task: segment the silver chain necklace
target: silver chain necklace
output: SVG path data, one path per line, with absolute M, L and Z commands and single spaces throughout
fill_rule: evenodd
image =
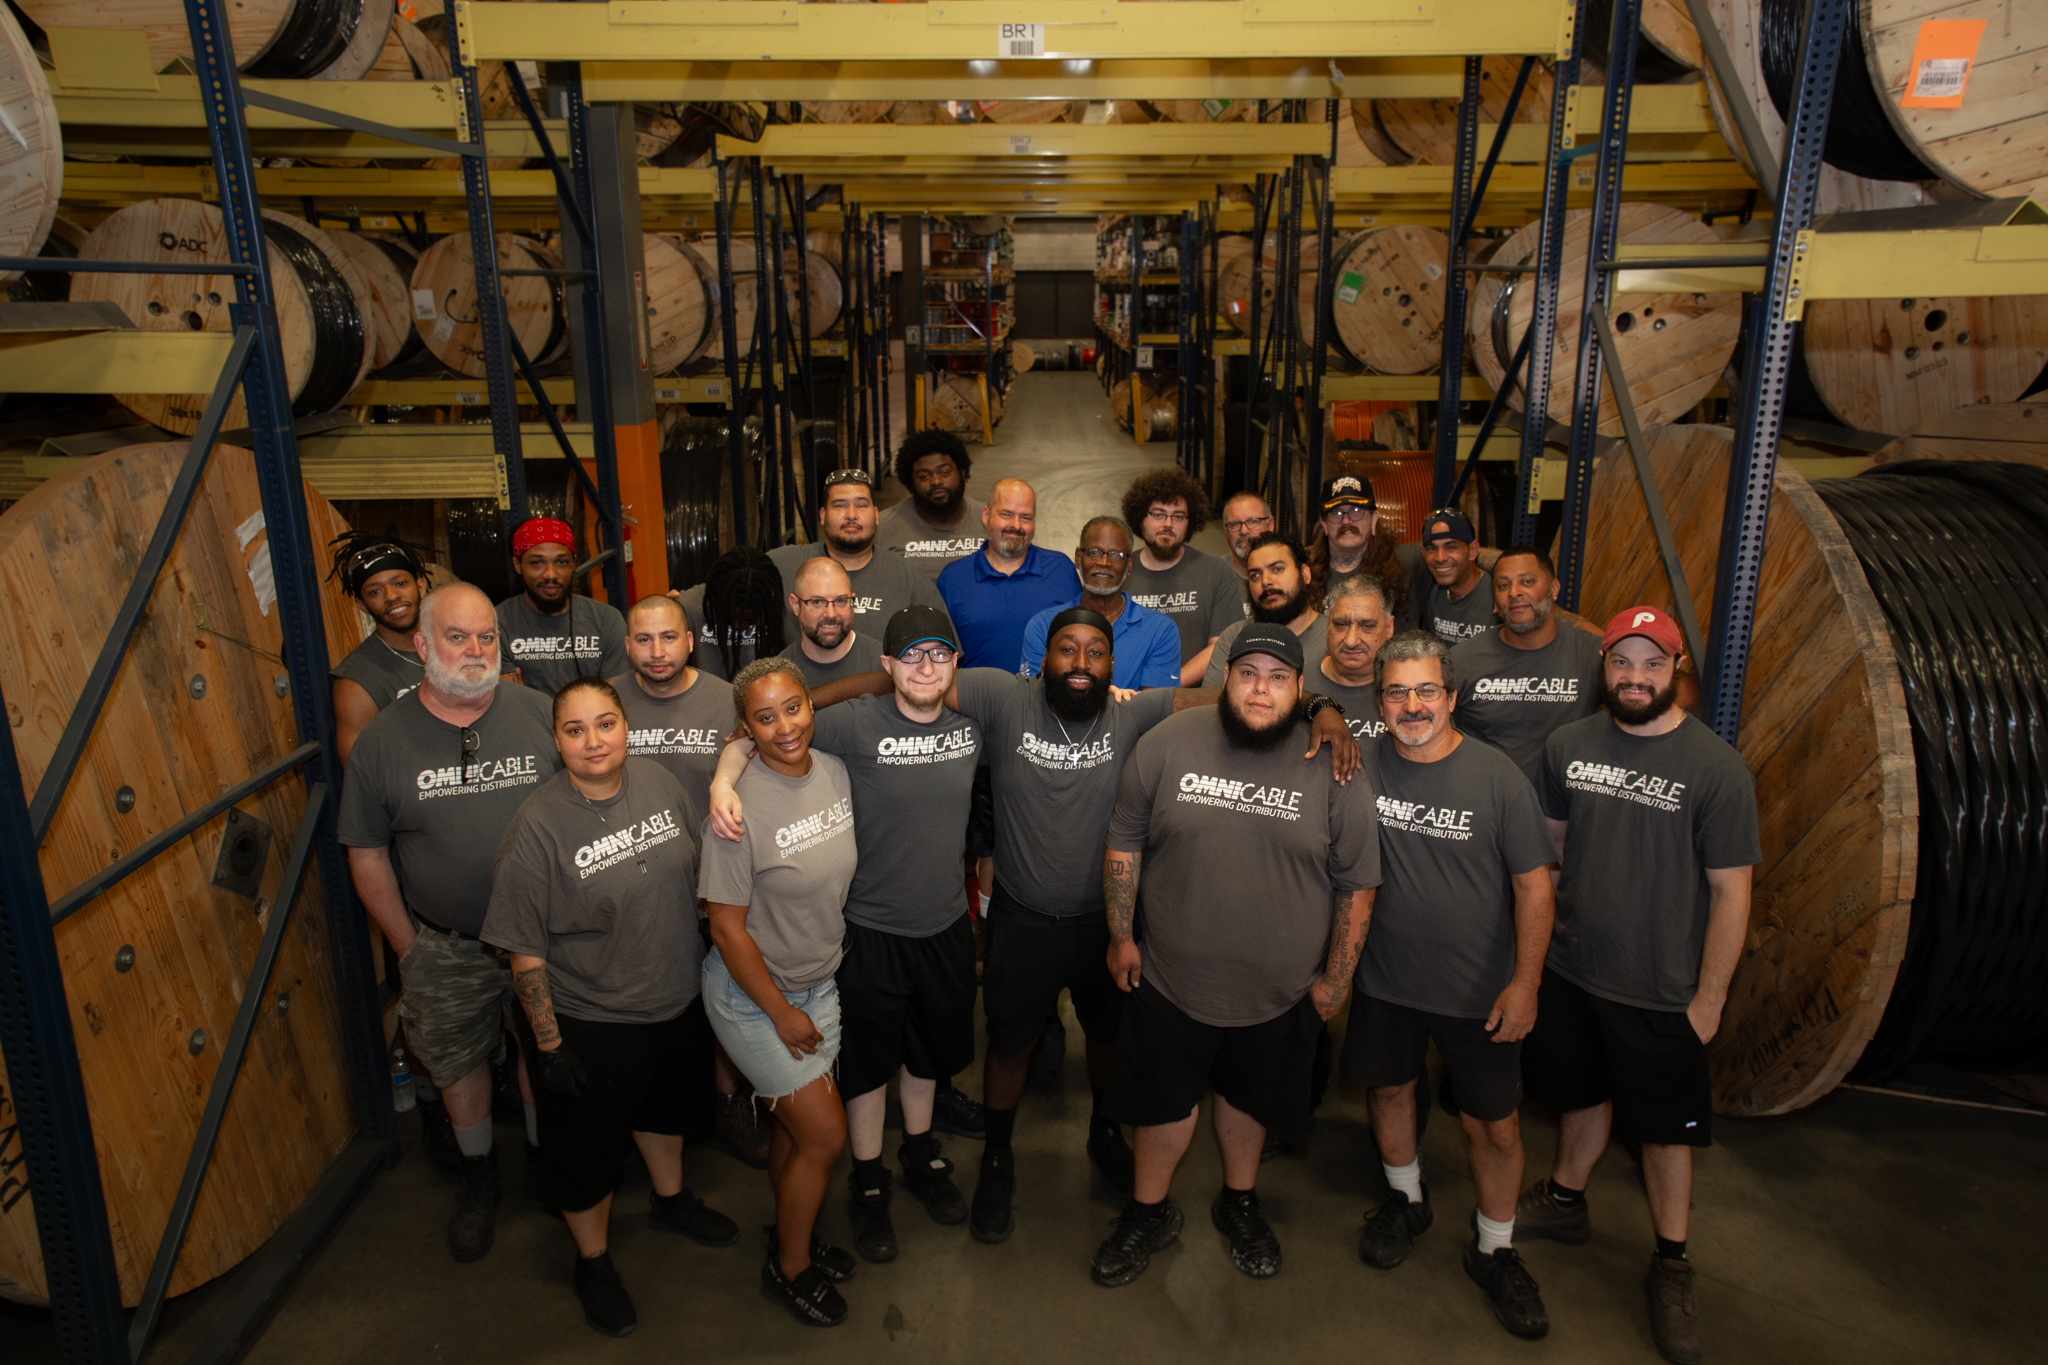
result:
M 602 811 L 578 788 L 578 795 L 582 797 L 586 805 L 599 820 L 603 827 L 610 833 L 609 824 Z M 636 844 L 635 851 L 636 863 L 643 876 L 647 871 L 643 848 Z M 624 793 L 624 779 L 622 774 L 621 780 L 620 795 Z
M 1069 748 L 1069 761 L 1079 761 L 1081 747 L 1085 746 L 1104 716 L 1108 714 L 1109 707 L 1105 706 L 1102 712 L 1098 714 L 1084 735 L 1080 745 L 1076 745 L 1058 713 L 1048 706 Z

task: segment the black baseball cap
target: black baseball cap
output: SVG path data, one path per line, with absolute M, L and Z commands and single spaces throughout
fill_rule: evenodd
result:
M 1370 481 L 1362 474 L 1340 472 L 1328 480 L 1324 486 L 1321 507 L 1326 511 L 1338 506 L 1348 504 L 1375 510 L 1377 505 Z
M 1431 512 L 1420 537 L 1420 543 L 1425 546 L 1444 539 L 1451 539 L 1470 544 L 1476 542 L 1476 533 L 1470 520 L 1461 512 L 1452 507 Z
M 939 608 L 926 605 L 914 605 L 900 610 L 891 617 L 885 631 L 884 650 L 890 658 L 900 657 L 904 651 L 920 644 L 939 643 L 956 652 L 960 650 L 957 634 L 947 613 Z
M 1281 659 L 1300 673 L 1305 671 L 1305 660 L 1301 642 L 1287 626 L 1253 622 L 1246 624 L 1230 648 L 1227 661 L 1232 663 L 1247 654 L 1262 653 Z

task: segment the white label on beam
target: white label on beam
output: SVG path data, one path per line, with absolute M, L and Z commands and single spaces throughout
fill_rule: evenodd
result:
M 1154 348 L 1150 346 L 1137 346 L 1135 350 L 1135 367 L 1142 370 L 1148 370 L 1154 367 Z
M 1043 58 L 1045 51 L 1045 25 L 1041 23 L 998 24 L 998 42 L 996 55 L 1001 58 Z

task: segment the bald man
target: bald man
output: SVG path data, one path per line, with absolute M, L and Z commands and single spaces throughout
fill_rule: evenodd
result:
M 862 635 L 854 627 L 855 592 L 850 576 L 836 560 L 822 557 L 804 560 L 797 571 L 787 603 L 798 624 L 798 638 L 779 655 L 794 662 L 812 688 L 857 673 L 874 671 L 882 654 L 879 641 Z
M 1079 594 L 1080 584 L 1071 561 L 1035 546 L 1035 493 L 1025 481 L 1007 477 L 994 484 L 982 516 L 986 539 L 980 551 L 948 566 L 939 576 L 938 587 L 962 643 L 964 667 L 997 667 L 1015 672 L 1028 622 L 1046 608 L 1069 605 Z

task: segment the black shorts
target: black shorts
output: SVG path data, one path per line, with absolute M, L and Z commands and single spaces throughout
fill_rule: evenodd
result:
M 1109 973 L 1107 958 L 1109 942 L 1106 918 L 1100 911 L 1065 917 L 1046 916 L 1020 906 L 1004 889 L 999 871 L 988 912 L 982 977 L 983 999 L 990 1049 L 997 1054 L 1011 1054 L 1030 1046 L 1039 1036 L 1063 989 L 1071 992 L 1076 1016 L 1088 1037 L 1104 1045 L 1115 1044 L 1124 1000 Z
M 573 1049 L 586 1075 L 578 1097 L 559 1096 L 536 1081 L 534 1087 L 549 1207 L 573 1213 L 592 1208 L 617 1188 L 623 1172 L 623 1151 L 633 1131 L 676 1136 L 708 1130 L 712 1122 L 712 1035 L 701 998 L 673 1019 L 658 1023 L 593 1022 L 557 1015 L 563 1044 Z M 530 1031 L 522 1029 L 527 1047 L 532 1047 Z
M 1517 1111 L 1522 1095 L 1521 1044 L 1495 1043 L 1483 1020 L 1442 1015 L 1372 997 L 1360 990 L 1353 996 L 1341 1065 L 1346 1080 L 1368 1087 L 1398 1087 L 1423 1077 L 1429 1040 L 1434 1039 L 1455 1084 L 1460 1111 L 1482 1122 L 1496 1122 L 1510 1117 Z
M 1324 1024 L 1308 996 L 1273 1020 L 1244 1027 L 1221 1027 L 1194 1020 L 1167 999 L 1148 978 L 1142 977 L 1127 999 L 1107 1093 L 1107 1115 L 1133 1126 L 1157 1126 L 1181 1122 L 1196 1108 L 1206 1086 L 1290 1144 L 1306 1142 L 1311 1121 L 1310 1094 L 1314 1055 Z
M 992 856 L 994 851 L 994 811 L 990 770 L 985 764 L 976 769 L 971 793 L 969 817 L 966 829 L 965 846 L 967 855 L 976 859 Z
M 841 1048 L 838 1060 L 840 1089 L 846 1097 L 864 1095 L 886 1084 L 902 1066 L 921 1079 L 941 1080 L 969 1067 L 974 1060 L 975 948 L 972 921 L 964 913 L 940 933 L 922 938 L 892 934 L 848 921 L 845 956 L 836 974 L 841 1014 Z
M 1540 987 L 1537 1024 L 1522 1046 L 1523 1080 L 1530 1098 L 1568 1110 L 1587 1109 L 1612 1101 L 1615 1135 L 1641 1143 L 1706 1147 L 1711 1141 L 1711 1081 L 1706 1050 L 1684 1010 L 1662 1010 L 1619 1004 L 1594 995 L 1546 968 Z

